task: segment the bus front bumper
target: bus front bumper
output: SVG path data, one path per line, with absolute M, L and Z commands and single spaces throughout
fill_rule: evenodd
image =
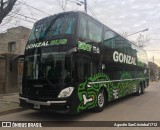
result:
M 48 111 L 60 113 L 70 113 L 70 105 L 67 105 L 67 101 L 66 100 L 54 101 L 44 101 L 46 102 L 39 101 L 31 100 L 27 98 L 21 97 L 19 97 L 20 102 L 20 106 L 24 108 L 36 109 L 37 110 Z

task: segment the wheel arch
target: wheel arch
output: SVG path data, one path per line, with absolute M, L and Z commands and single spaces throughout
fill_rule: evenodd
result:
M 105 94 L 105 99 L 108 103 L 108 96 L 109 94 L 107 88 L 103 86 L 103 87 L 100 88 L 100 92 L 101 91 L 103 90 Z

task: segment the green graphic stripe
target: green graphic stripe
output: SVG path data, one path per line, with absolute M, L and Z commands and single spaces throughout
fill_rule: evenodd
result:
M 143 74 L 141 74 L 137 75 L 141 78 L 138 78 L 132 79 L 131 75 L 127 72 L 123 72 L 122 74 L 121 72 L 121 76 L 120 80 L 110 80 L 109 76 L 103 73 L 99 73 L 95 75 L 90 77 L 83 83 L 79 84 L 78 89 L 78 94 L 79 102 L 80 102 L 77 109 L 77 112 L 83 111 L 83 110 L 92 108 L 96 106 L 97 106 L 97 96 L 99 92 L 102 88 L 106 90 L 107 92 L 108 101 L 110 101 L 119 98 L 137 91 L 138 89 L 138 85 L 143 78 Z

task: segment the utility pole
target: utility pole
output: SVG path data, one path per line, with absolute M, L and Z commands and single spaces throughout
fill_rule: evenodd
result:
M 87 0 L 84 0 L 85 12 L 87 15 Z

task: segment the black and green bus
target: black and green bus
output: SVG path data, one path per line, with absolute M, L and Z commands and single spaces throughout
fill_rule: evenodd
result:
M 81 112 L 90 109 L 99 112 L 103 110 L 105 105 L 109 102 L 127 95 L 135 93 L 137 95 L 143 94 L 144 90 L 149 84 L 149 73 L 147 57 L 145 50 L 137 46 L 89 15 L 82 12 L 78 12 L 70 11 L 71 12 L 66 12 L 47 17 L 36 22 L 32 30 L 25 49 L 24 60 L 24 69 L 22 85 L 20 92 L 20 106 L 38 110 L 51 111 L 62 113 L 70 113 L 72 114 Z

